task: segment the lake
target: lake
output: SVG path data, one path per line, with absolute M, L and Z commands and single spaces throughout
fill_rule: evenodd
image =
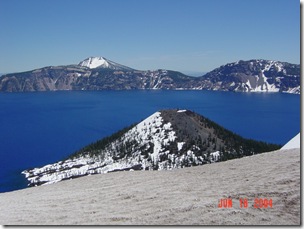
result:
M 214 121 L 228 129 L 244 137 L 273 143 L 284 144 L 300 132 L 300 95 L 277 93 L 243 93 L 208 91 L 185 91 L 140 90 L 136 91 L 81 91 L 14 93 L 0 93 L 0 153 L 2 164 L 0 170 L 0 192 L 12 191 L 26 187 L 27 181 L 20 173 L 22 170 L 56 162 L 86 145 L 111 134 L 131 124 L 139 122 L 160 109 L 176 108 L 192 110 Z

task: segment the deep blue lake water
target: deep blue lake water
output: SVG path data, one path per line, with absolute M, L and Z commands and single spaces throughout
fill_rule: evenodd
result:
M 41 166 L 58 161 L 86 145 L 111 134 L 129 125 L 142 120 L 156 111 L 169 108 L 190 109 L 212 120 L 234 132 L 244 137 L 280 144 L 284 144 L 300 131 L 300 95 L 273 93 L 243 93 L 204 91 L 157 91 L 103 91 L 87 92 L 83 91 L 69 92 L 0 93 L 0 154 L 1 158 L 0 177 L 0 192 L 4 192 L 19 189 L 26 187 L 26 179 L 19 173 L 24 169 Z

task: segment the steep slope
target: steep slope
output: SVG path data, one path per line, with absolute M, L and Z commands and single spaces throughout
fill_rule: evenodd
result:
M 37 185 L 53 183 L 62 180 L 93 174 L 103 173 L 128 170 L 166 170 L 206 164 L 245 156 L 277 149 L 281 146 L 245 139 L 227 130 L 213 122 L 193 112 L 185 110 L 164 110 L 155 113 L 138 124 L 125 129 L 109 137 L 103 139 L 85 147 L 71 156 L 67 160 L 45 166 L 41 168 L 30 169 L 23 172 L 32 186 Z
M 80 76 L 88 77 L 90 73 L 86 69 L 72 65 L 68 66 L 60 66 L 54 67 L 52 66 L 34 70 L 32 71 L 17 73 L 13 73 L 0 76 L 0 91 L 11 92 L 39 91 L 44 91 L 67 90 L 73 90 L 73 85 Z
M 242 92 L 275 92 L 300 93 L 300 65 L 291 64 L 277 61 L 261 60 L 251 60 L 247 61 L 240 61 L 222 66 L 208 73 L 201 78 L 203 83 L 202 88 L 214 90 L 239 91 Z

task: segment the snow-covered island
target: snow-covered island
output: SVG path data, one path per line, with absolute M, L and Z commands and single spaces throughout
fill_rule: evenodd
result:
M 50 184 L 63 180 L 71 179 L 89 175 L 130 170 L 169 170 L 208 164 L 270 151 L 281 148 L 277 145 L 245 139 L 227 130 L 208 119 L 193 112 L 186 110 L 163 110 L 153 114 L 138 124 L 125 129 L 115 134 L 83 148 L 66 160 L 44 166 L 40 168 L 36 168 L 22 171 L 31 186 Z

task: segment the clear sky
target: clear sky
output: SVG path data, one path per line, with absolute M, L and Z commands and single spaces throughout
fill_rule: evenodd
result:
M 207 72 L 221 65 L 239 60 L 260 59 L 277 60 L 300 64 L 300 0 L 294 0 L 42 0 L 0 0 L 0 72 L 5 73 L 24 71 L 51 65 L 61 65 L 77 63 L 90 56 L 102 56 L 119 63 L 138 69 L 144 70 L 161 68 L 182 71 Z

